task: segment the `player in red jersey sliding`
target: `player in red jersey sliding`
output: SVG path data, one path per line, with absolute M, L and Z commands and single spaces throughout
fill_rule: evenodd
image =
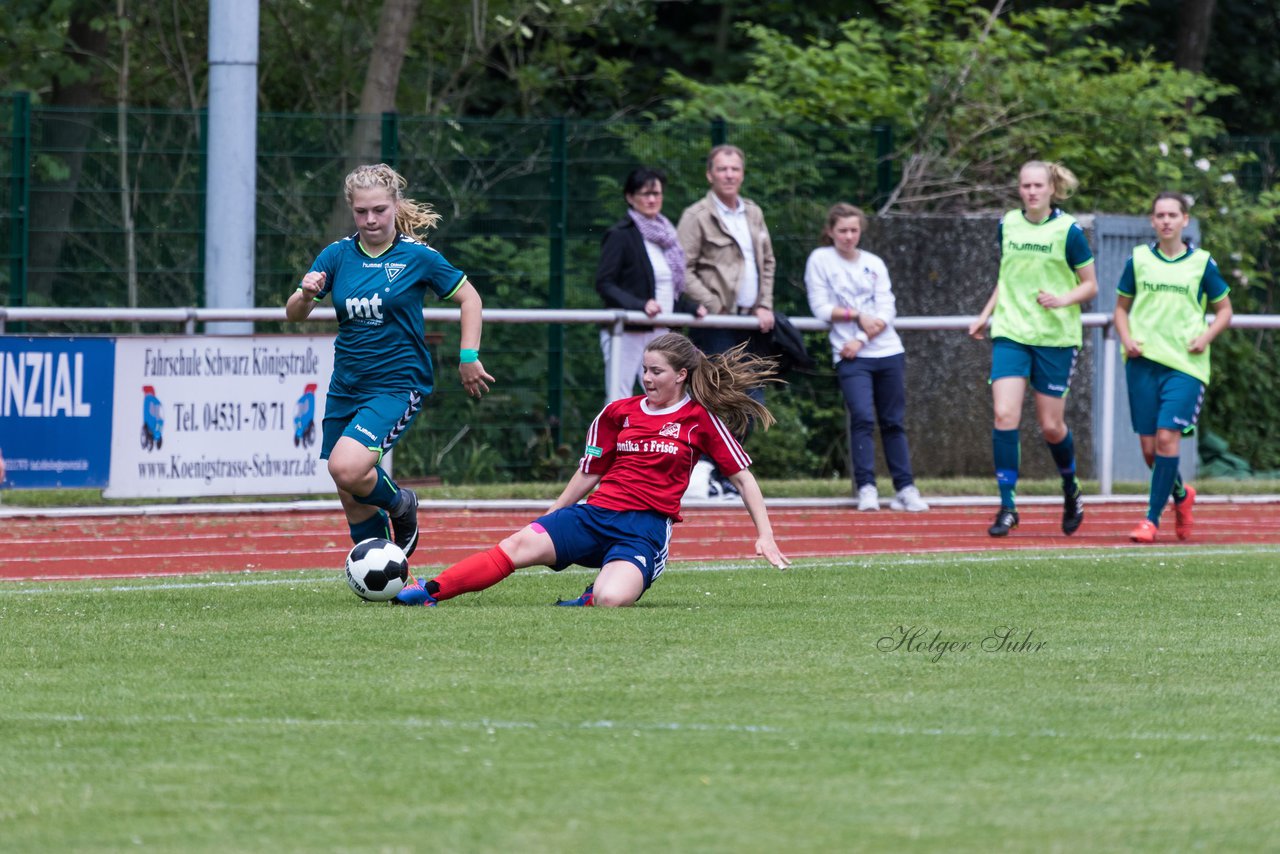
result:
M 400 604 L 427 605 L 495 585 L 517 569 L 542 564 L 558 570 L 574 564 L 601 569 L 582 597 L 559 604 L 620 607 L 634 604 L 665 568 L 673 523 L 681 520 L 680 503 L 694 465 L 705 452 L 737 487 L 757 532 L 755 551 L 781 570 L 790 564 L 776 544 L 760 488 L 748 468 L 751 461 L 737 439 L 753 420 L 766 428 L 775 420 L 766 408 L 746 393 L 768 379 L 769 362 L 744 353 L 741 347 L 708 358 L 683 335 L 669 332 L 648 343 L 643 358 L 643 395 L 609 403 L 592 423 L 577 471 L 548 512 L 489 550 L 473 554 L 428 581 L 415 581 L 395 598 Z

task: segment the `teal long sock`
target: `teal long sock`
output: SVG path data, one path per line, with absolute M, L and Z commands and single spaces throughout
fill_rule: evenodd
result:
M 1156 455 L 1152 471 L 1150 486 L 1148 518 L 1152 523 L 1158 526 L 1161 514 L 1171 494 L 1175 480 L 1179 477 L 1179 457 Z
M 1185 484 L 1179 472 L 1175 478 L 1172 489 L 1172 496 L 1175 503 L 1180 503 L 1186 499 L 1187 495 Z M 1150 468 L 1155 463 L 1151 463 L 1148 468 Z
M 366 539 L 373 538 L 391 539 L 391 534 L 388 516 L 384 511 L 380 510 L 367 520 L 353 524 L 349 523 L 349 531 L 353 543 L 359 543 Z
M 384 470 L 375 466 L 374 471 L 377 475 L 377 481 L 371 493 L 365 496 L 352 496 L 360 503 L 394 511 L 394 505 L 399 493 L 399 487 Z
M 1019 429 L 1009 430 L 992 429 L 993 458 L 1002 507 L 1012 509 L 1016 508 L 1016 489 L 1020 465 L 1020 442 Z
M 1077 485 L 1073 435 L 1069 430 L 1059 443 L 1047 443 L 1049 449 L 1060 474 L 1064 491 L 1074 491 Z

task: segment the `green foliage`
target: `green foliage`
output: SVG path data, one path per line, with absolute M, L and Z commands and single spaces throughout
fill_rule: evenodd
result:
M 848 474 L 848 451 L 845 407 L 833 373 L 827 369 L 811 375 L 792 372 L 785 386 L 770 387 L 766 391 L 766 402 L 778 422 L 767 431 L 755 430 L 744 446 L 753 459 L 752 471 L 760 478 L 789 478 L 800 472 L 834 476 Z M 819 364 L 826 364 L 826 358 L 819 357 Z
M 1165 181 L 1152 158 L 1159 142 L 1178 147 L 1206 142 L 1221 134 L 1221 123 L 1205 115 L 1205 106 L 1232 89 L 1141 55 L 1128 55 L 1104 39 L 1130 3 L 1090 4 L 1072 11 L 1040 7 L 993 17 L 980 7 L 936 0 L 885 4 L 886 20 L 854 19 L 841 24 L 839 38 L 800 44 L 761 24 L 745 28 L 756 43 L 751 71 L 739 82 L 711 86 L 672 71 L 668 81 L 684 95 L 672 105 L 678 118 L 719 115 L 737 123 L 761 122 L 778 116 L 832 125 L 887 119 L 899 132 L 893 158 L 902 179 L 881 211 L 966 211 L 1003 208 L 1008 202 L 1019 163 L 1032 158 L 1063 161 L 1083 179 L 1079 205 L 1106 210 L 1132 209 Z
M 387 153 L 411 179 L 411 194 L 432 201 L 447 219 L 432 241 L 478 282 L 490 307 L 541 307 L 550 304 L 548 234 L 565 233 L 567 307 L 597 307 L 591 279 L 600 228 L 621 214 L 619 180 L 637 162 L 660 166 L 670 173 L 666 213 L 672 218 L 703 193 L 709 118 L 727 118 L 730 139 L 749 151 L 746 193 L 764 206 L 779 258 L 778 307 L 807 315 L 801 272 L 826 205 L 841 199 L 891 211 L 975 211 L 1008 206 L 1017 165 L 1032 156 L 1063 161 L 1083 179 L 1073 209 L 1141 212 L 1156 189 L 1171 187 L 1193 193 L 1205 240 L 1232 282 L 1237 311 L 1267 311 L 1274 305 L 1275 197 L 1255 195 L 1275 184 L 1275 146 L 1224 144 L 1214 111 L 1241 101 L 1232 88 L 1161 61 L 1167 37 L 1138 38 L 1166 21 L 1169 3 L 996 4 L 1001 14 L 957 0 L 643 3 L 638 0 L 492 0 L 484 4 L 422 4 L 400 81 L 400 143 Z M 0 18 L 0 75 L 10 87 L 30 89 L 38 106 L 72 84 L 90 83 L 98 101 L 111 101 L 129 71 L 129 204 L 138 229 L 139 281 L 144 305 L 190 305 L 201 299 L 201 132 L 194 110 L 206 101 L 207 6 L 130 1 L 125 22 L 102 0 L 13 0 Z M 347 0 L 264 0 L 261 8 L 260 145 L 272 158 L 260 170 L 257 305 L 278 305 L 319 248 L 332 239 L 327 220 L 341 176 L 376 16 L 355 13 Z M 508 480 L 561 469 L 561 444 L 573 445 L 599 404 L 601 382 L 595 329 L 565 329 L 564 384 L 552 390 L 546 331 L 514 327 L 486 331 L 486 361 L 503 380 L 491 402 L 518 425 L 509 429 L 455 391 L 451 366 L 441 369 L 432 426 L 402 456 L 424 475 L 463 424 L 473 429 L 439 461 L 451 472 L 483 471 Z M 64 148 L 34 153 L 33 203 L 76 181 L 75 213 L 57 258 L 38 258 L 31 269 L 57 272 L 54 284 L 30 297 L 56 304 L 125 304 L 115 112 L 84 113 L 84 164 L 73 168 Z M 1261 468 L 1275 468 L 1277 452 L 1264 433 L 1277 414 L 1258 384 L 1279 373 L 1274 335 L 1232 331 L 1219 339 L 1204 421 Z M 569 199 L 563 219 L 549 196 L 551 122 L 470 122 L 462 117 L 583 114 L 604 118 L 630 113 L 664 122 L 568 122 Z M 1274 74 L 1272 57 L 1243 32 L 1243 0 L 1223 0 L 1214 33 L 1233 33 L 1247 51 L 1210 50 L 1210 67 L 1239 64 L 1259 92 Z M 838 393 L 801 394 L 799 381 L 782 401 L 813 443 L 843 436 Z M 826 474 L 843 468 L 843 453 L 793 448 L 776 452 Z M 92 62 L 69 44 L 78 26 L 103 37 Z M 48 139 L 56 115 L 36 116 L 36 137 Z M 559 421 L 546 407 L 553 390 L 565 399 Z M 130 66 L 119 65 L 124 28 L 130 39 Z M 893 139 L 887 162 L 878 161 L 877 146 Z
M 1280 332 L 1272 330 L 1227 329 L 1211 346 L 1213 373 L 1206 398 L 1202 422 L 1225 439 L 1232 452 L 1248 459 L 1256 471 L 1280 470 L 1280 446 L 1270 431 L 1280 420 Z M 1274 248 L 1280 240 L 1280 190 L 1265 191 L 1255 204 L 1245 201 L 1234 182 L 1225 182 L 1217 190 L 1237 205 L 1233 208 L 1224 198 L 1213 216 L 1206 215 L 1204 243 L 1214 254 L 1232 289 L 1230 296 L 1233 308 L 1238 313 L 1277 314 L 1277 285 Z
M 0 53 L 0 80 L 4 80 L 3 91 L 29 91 L 38 99 L 47 96 L 55 85 L 65 85 L 83 82 L 100 69 L 80 61 L 67 48 L 68 25 L 73 17 L 80 17 L 99 29 L 105 27 L 107 18 L 96 16 L 94 6 L 100 6 L 103 14 L 107 12 L 105 4 L 86 2 L 82 0 L 10 0 L 0 16 L 0 43 L 5 47 Z
M 1214 252 L 1234 289 L 1232 297 L 1238 312 L 1272 311 L 1277 287 L 1270 251 L 1278 236 L 1276 194 L 1240 186 L 1246 173 L 1265 190 L 1275 181 L 1275 170 L 1254 152 L 1222 144 L 1222 123 L 1206 111 L 1216 100 L 1233 95 L 1233 88 L 1112 44 L 1108 39 L 1135 3 L 1085 4 L 1072 10 L 1038 7 L 995 15 L 980 7 L 943 0 L 884 3 L 884 19 L 858 18 L 844 22 L 837 38 L 799 42 L 763 25 L 743 27 L 755 43 L 750 71 L 739 81 L 711 85 L 673 71 L 667 78 L 684 95 L 672 104 L 677 118 L 720 116 L 747 125 L 781 116 L 841 125 L 881 116 L 893 124 L 898 137 L 892 157 L 899 182 L 880 211 L 961 212 L 1003 209 L 1015 200 L 1014 181 L 1019 165 L 1029 159 L 1059 160 L 1080 176 L 1081 188 L 1072 205 L 1075 210 L 1145 213 L 1155 192 L 1171 187 L 1194 196 L 1206 247 Z M 1280 455 L 1265 433 L 1280 415 L 1280 397 L 1258 386 L 1280 373 L 1275 334 L 1229 332 L 1214 347 L 1214 377 L 1203 421 L 1261 468 L 1275 468 Z M 748 196 L 812 199 L 813 185 L 786 175 L 803 175 L 813 164 L 795 155 L 793 137 L 785 132 L 751 138 L 750 157 L 783 167 L 765 174 L 748 169 Z M 816 184 L 829 202 L 837 199 L 828 180 Z M 763 203 L 776 230 L 775 210 Z M 784 231 L 796 223 L 782 218 Z

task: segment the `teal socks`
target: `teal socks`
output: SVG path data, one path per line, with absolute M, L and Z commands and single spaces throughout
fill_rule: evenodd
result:
M 1073 435 L 1069 430 L 1059 443 L 1047 443 L 1052 456 L 1061 476 L 1064 492 L 1073 494 L 1077 486 L 1076 477 L 1076 466 Z
M 1149 500 L 1149 507 L 1147 518 L 1158 527 L 1161 514 L 1172 492 L 1175 481 L 1179 479 L 1178 465 L 1180 461 L 1178 456 L 1167 456 L 1155 455 L 1151 478 Z
M 367 496 L 352 496 L 360 503 L 377 507 L 394 512 L 394 505 L 399 494 L 399 486 L 379 467 L 375 467 L 374 470 L 378 477 L 373 491 Z
M 389 519 L 385 512 L 380 510 L 365 521 L 355 524 L 349 524 L 350 535 L 354 544 L 370 538 L 391 539 L 391 533 Z
M 1002 507 L 1012 509 L 1016 507 L 1016 488 L 1020 465 L 1020 438 L 1018 429 L 1006 430 L 993 429 L 992 434 L 993 457 L 997 482 L 1000 494 Z

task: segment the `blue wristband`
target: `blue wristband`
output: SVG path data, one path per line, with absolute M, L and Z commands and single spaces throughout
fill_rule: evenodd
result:
M 462 348 L 464 349 L 460 349 L 460 363 L 464 364 L 469 363 L 477 362 L 479 353 L 478 349 Z

